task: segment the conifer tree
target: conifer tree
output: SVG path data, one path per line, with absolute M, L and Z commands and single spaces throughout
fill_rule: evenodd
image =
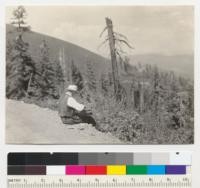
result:
M 107 78 L 106 74 L 102 74 L 100 80 L 102 93 L 105 95 L 108 94 L 109 82 L 108 78 Z
M 10 98 L 14 98 L 21 99 L 21 98 L 26 96 L 27 94 L 29 84 L 31 76 L 36 72 L 35 64 L 30 55 L 28 51 L 29 47 L 29 44 L 23 41 L 22 36 L 23 35 L 19 35 L 14 42 L 13 47 L 12 56 L 11 58 L 9 75 L 7 75 L 7 79 L 9 86 L 10 89 L 7 90 L 7 97 Z
M 102 93 L 106 96 L 110 96 L 113 95 L 113 86 L 112 88 L 113 83 L 112 79 L 112 75 L 110 72 L 106 74 L 104 73 L 102 74 L 100 80 Z
M 29 85 L 30 85 L 31 78 L 36 72 L 35 64 L 31 57 L 29 53 L 29 44 L 23 40 L 23 33 L 29 29 L 31 28 L 25 23 L 26 13 L 26 9 L 22 6 L 18 6 L 13 12 L 13 18 L 12 25 L 16 26 L 17 30 L 17 35 L 15 39 L 13 40 L 12 45 L 8 40 L 7 45 L 6 52 L 7 70 L 6 74 L 7 82 L 6 94 L 8 98 L 15 98 L 20 99 L 24 97 L 28 94 Z
M 61 95 L 61 93 L 62 93 L 64 89 L 64 85 L 65 81 L 63 71 L 61 66 L 59 62 L 55 61 L 55 83 L 58 94 Z
M 88 89 L 93 92 L 96 92 L 97 88 L 96 78 L 94 72 L 92 65 L 90 62 L 87 62 L 86 67 L 87 65 L 87 77 Z
M 77 85 L 79 91 L 81 91 L 84 87 L 84 81 L 81 73 L 78 68 L 75 64 L 73 60 L 71 63 L 71 73 L 72 83 L 76 85 Z
M 162 106 L 162 96 L 161 98 L 162 91 L 162 87 L 160 81 L 160 74 L 157 66 L 155 66 L 153 72 L 153 91 L 152 104 L 154 105 L 152 105 L 155 116 L 160 124 L 161 116 L 162 110 L 161 112 Z
M 46 41 L 44 40 L 43 40 L 40 46 L 40 73 L 42 78 L 40 86 L 41 97 L 50 96 L 54 97 L 55 91 L 55 85 L 54 80 L 55 76 L 55 72 L 53 64 L 50 60 L 49 53 L 49 48 Z

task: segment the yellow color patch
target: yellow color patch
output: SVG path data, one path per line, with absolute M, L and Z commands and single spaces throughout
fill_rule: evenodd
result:
M 126 166 L 124 165 L 108 165 L 107 168 L 107 175 L 126 175 Z

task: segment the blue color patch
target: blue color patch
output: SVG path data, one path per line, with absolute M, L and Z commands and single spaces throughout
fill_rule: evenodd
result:
M 147 174 L 156 175 L 161 175 L 165 174 L 165 165 L 150 165 L 148 166 L 147 167 Z

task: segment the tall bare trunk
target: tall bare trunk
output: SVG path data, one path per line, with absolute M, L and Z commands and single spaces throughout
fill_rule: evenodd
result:
M 118 69 L 117 65 L 117 61 L 115 49 L 115 41 L 114 37 L 113 28 L 112 20 L 108 18 L 106 18 L 106 23 L 108 32 L 108 36 L 110 49 L 111 58 L 112 68 L 112 72 L 114 87 L 114 91 L 115 95 L 117 95 L 119 83 Z

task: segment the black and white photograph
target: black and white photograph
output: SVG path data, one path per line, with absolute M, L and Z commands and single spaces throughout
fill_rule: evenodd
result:
M 180 6 L 173 5 L 153 6 L 136 5 L 128 6 L 97 6 L 42 5 L 6 6 L 6 89 L 6 144 L 130 144 L 139 145 L 160 144 L 164 145 L 181 144 L 194 144 L 194 7 L 190 5 Z

